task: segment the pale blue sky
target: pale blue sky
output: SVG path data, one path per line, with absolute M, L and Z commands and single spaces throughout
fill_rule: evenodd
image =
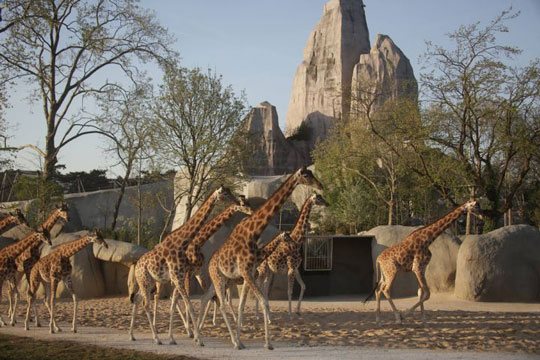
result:
M 244 89 L 250 106 L 255 106 L 263 101 L 268 101 L 277 107 L 278 115 L 283 129 L 293 78 L 297 67 L 302 60 L 302 52 L 309 34 L 320 18 L 325 0 L 277 0 L 267 1 L 245 0 L 142 0 L 142 6 L 155 10 L 158 18 L 177 38 L 176 49 L 180 52 L 184 66 L 210 68 L 223 75 L 225 84 L 231 84 L 238 93 Z M 520 56 L 522 65 L 527 64 L 530 59 L 540 56 L 540 0 L 364 0 L 367 20 L 372 43 L 377 33 L 389 35 L 408 57 L 418 78 L 420 57 L 425 50 L 425 39 L 448 47 L 448 41 L 444 34 L 454 31 L 461 25 L 479 21 L 486 24 L 510 6 L 522 12 L 518 18 L 509 22 L 510 32 L 499 37 L 501 42 L 522 48 L 524 53 Z M 34 107 L 33 113 L 29 114 L 30 105 L 19 99 L 25 96 L 26 89 L 20 88 L 12 96 L 14 106 L 8 114 L 11 123 L 18 123 L 17 129 L 13 131 L 12 145 L 27 143 L 43 145 L 44 124 L 39 107 Z M 60 156 L 60 163 L 66 164 L 68 171 L 86 171 L 96 168 L 107 169 L 110 164 L 101 153 L 102 141 L 95 136 L 68 145 Z M 21 153 L 17 163 L 21 168 L 36 169 L 35 157 L 27 153 Z M 157 71 L 154 76 L 160 77 Z

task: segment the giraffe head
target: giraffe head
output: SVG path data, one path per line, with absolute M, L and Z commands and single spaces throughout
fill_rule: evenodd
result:
M 108 248 L 108 244 L 105 241 L 101 232 L 100 231 L 95 229 L 88 233 L 89 242 L 104 246 L 106 248 Z
M 229 200 L 229 201 L 237 204 L 239 203 L 238 201 L 232 193 L 229 188 L 226 187 L 222 185 L 217 189 L 215 190 L 213 194 L 214 198 L 216 201 L 225 200 Z
M 311 186 L 319 190 L 323 190 L 323 188 L 322 184 L 318 181 L 310 170 L 308 170 L 305 166 L 300 169 L 295 174 L 298 178 L 298 183 L 301 184 Z
M 293 239 L 290 236 L 289 232 L 283 232 L 278 235 L 279 238 L 279 242 L 289 243 L 293 243 Z
M 483 218 L 483 216 L 481 214 L 481 209 L 480 209 L 478 201 L 472 197 L 465 203 L 465 207 L 464 205 L 466 211 L 469 211 L 477 217 L 482 220 Z
M 324 198 L 319 194 L 315 193 L 311 196 L 311 200 L 315 206 L 322 206 L 326 207 L 329 206 L 329 205 Z
M 10 216 L 12 216 L 15 218 L 15 222 L 18 224 L 23 224 L 27 226 L 29 226 L 29 225 L 21 210 L 18 207 L 14 212 L 10 213 Z
M 239 198 L 238 204 L 235 205 L 235 210 L 238 212 L 242 212 L 248 215 L 252 215 L 254 212 L 254 211 L 247 201 L 246 197 L 242 195 Z
M 49 231 L 45 228 L 39 227 L 35 232 L 36 235 L 41 241 L 50 246 L 52 246 L 52 243 Z
M 65 220 L 65 222 L 69 222 L 70 218 L 69 220 L 68 210 L 69 210 L 68 206 L 66 202 L 62 202 L 60 206 L 56 205 L 56 209 L 55 210 L 58 214 L 59 218 L 61 218 Z

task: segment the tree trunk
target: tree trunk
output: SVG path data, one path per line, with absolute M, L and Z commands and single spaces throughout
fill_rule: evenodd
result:
M 114 231 L 119 213 L 119 209 L 123 198 L 129 177 L 131 173 L 133 163 L 133 159 L 130 159 L 127 164 L 125 176 L 124 176 L 118 197 L 116 202 L 111 226 L 111 230 Z

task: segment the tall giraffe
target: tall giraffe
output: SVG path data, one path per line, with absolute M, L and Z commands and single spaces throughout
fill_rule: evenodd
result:
M 399 243 L 384 250 L 377 258 L 376 262 L 378 279 L 378 270 L 380 267 L 381 277 L 380 281 L 378 280 L 374 290 L 376 298 L 376 323 L 380 324 L 380 306 L 381 294 L 385 295 L 394 313 L 397 324 L 402 322 L 401 314 L 397 309 L 392 300 L 390 292 L 393 282 L 398 272 L 407 272 L 411 271 L 416 275 L 419 285 L 419 300 L 410 308 L 404 311 L 404 315 L 414 311 L 419 305 L 424 321 L 425 317 L 423 303 L 430 298 L 430 292 L 425 277 L 425 271 L 432 255 L 429 249 L 430 244 L 445 230 L 464 213 L 468 211 L 474 211 L 477 207 L 477 200 L 470 199 L 438 220 L 431 224 L 416 230 Z
M 35 263 L 40 259 L 40 247 L 41 243 L 36 243 L 32 246 L 28 246 L 16 259 L 17 270 L 16 277 L 16 284 L 20 284 L 19 283 L 24 274 L 28 283 L 30 283 L 30 272 Z M 63 202 L 60 206 L 56 205 L 56 207 L 44 222 L 40 228 L 45 229 L 50 233 L 55 224 L 60 220 L 67 222 L 69 222 L 68 208 L 67 203 Z M 12 307 L 10 302 L 9 314 L 16 309 L 19 296 L 18 290 L 15 286 L 14 290 L 10 288 L 10 291 L 15 291 L 15 301 Z
M 72 330 L 75 334 L 77 330 L 76 322 L 78 302 L 71 278 L 72 266 L 70 262 L 70 257 L 74 255 L 85 247 L 90 243 L 95 243 L 108 248 L 107 244 L 104 240 L 102 234 L 98 231 L 94 230 L 79 238 L 71 242 L 61 245 L 50 253 L 39 260 L 34 266 L 31 271 L 29 284 L 27 292 L 27 308 L 25 320 L 25 329 L 29 330 L 28 324 L 30 313 L 30 309 L 34 303 L 34 309 L 36 326 L 39 326 L 38 313 L 34 301 L 36 293 L 40 284 L 43 283 L 45 287 L 45 303 L 49 311 L 50 317 L 50 334 L 62 331 L 57 325 L 54 317 L 55 301 L 57 286 L 62 280 L 72 296 L 74 309 L 73 311 Z
M 281 242 L 268 258 L 261 263 L 257 269 L 258 276 L 257 281 L 258 285 L 263 289 L 265 297 L 268 297 L 271 282 L 274 274 L 287 274 L 288 278 L 288 308 L 289 316 L 292 316 L 291 304 L 293 288 L 295 277 L 301 288 L 296 312 L 300 315 L 300 310 L 301 304 L 305 290 L 305 284 L 302 279 L 298 269 L 302 261 L 301 247 L 305 240 L 305 236 L 309 224 L 308 220 L 313 206 L 328 206 L 327 202 L 323 199 L 321 195 L 315 193 L 307 198 L 302 208 L 298 218 L 293 228 L 290 233 L 291 242 Z M 258 304 L 256 301 L 256 313 L 258 317 Z
M 227 199 L 237 204 L 237 201 L 228 188 L 221 186 L 210 194 L 210 195 L 192 217 L 179 229 L 170 233 L 164 240 L 150 251 L 144 254 L 135 264 L 132 273 L 135 277 L 136 283 L 139 289 L 138 294 L 136 286 L 130 290 L 130 300 L 133 304 L 131 321 L 129 333 L 131 341 L 135 340 L 133 333 L 135 318 L 138 302 L 142 299 L 142 304 L 150 325 L 154 340 L 157 344 L 161 344 L 156 332 L 154 325 L 149 312 L 149 305 L 150 295 L 158 283 L 174 280 L 176 265 L 182 246 L 187 245 L 186 240 L 192 238 L 200 228 L 218 200 Z M 198 330 L 195 325 L 194 340 L 201 345 L 202 345 L 198 335 Z M 193 310 L 190 303 L 186 303 L 189 313 L 193 320 Z M 173 307 L 176 303 L 171 302 L 171 311 L 175 311 Z M 178 284 L 174 284 L 176 288 Z M 184 318 L 184 323 L 187 324 Z
M 298 185 L 302 184 L 312 186 L 318 189 L 322 189 L 322 185 L 309 170 L 303 167 L 290 176 L 261 207 L 257 209 L 253 215 L 244 219 L 235 227 L 223 246 L 214 253 L 209 263 L 209 274 L 215 289 L 210 288 L 204 295 L 201 301 L 201 309 L 205 309 L 206 304 L 216 293 L 220 304 L 220 310 L 229 331 L 233 345 L 237 349 L 245 348 L 240 339 L 240 334 L 243 312 L 248 288 L 254 293 L 256 297 L 263 305 L 265 332 L 265 348 L 273 349 L 270 340 L 268 327 L 269 321 L 269 311 L 268 302 L 254 281 L 254 272 L 257 266 L 256 262 L 258 250 L 256 242 L 272 217 L 279 209 Z M 225 292 L 228 281 L 242 278 L 244 282 L 238 309 L 237 332 L 235 337 L 225 310 Z M 200 321 L 204 314 L 201 310 L 198 317 Z
M 45 229 L 39 229 L 23 239 L 0 250 L 0 301 L 3 282 L 7 279 L 10 284 L 10 288 L 16 288 L 15 280 L 16 266 L 15 260 L 27 247 L 44 242 L 51 245 L 51 242 L 49 232 Z M 15 323 L 15 311 L 12 311 L 10 315 L 10 323 L 13 327 Z M 0 326 L 4 326 L 6 324 L 0 314 Z M 10 291 L 8 296 L 12 296 L 11 291 Z
M 202 247 L 206 242 L 234 213 L 239 212 L 249 215 L 253 215 L 253 210 L 242 195 L 239 200 L 239 204 L 232 204 L 211 220 L 204 224 L 196 235 L 191 241 L 187 241 L 187 246 L 180 251 L 178 264 L 174 271 L 175 271 L 173 283 L 184 285 L 185 295 L 189 302 L 190 276 L 195 276 L 203 290 L 208 290 L 208 285 L 202 272 L 204 261 L 204 255 L 202 252 Z M 174 342 L 172 335 L 172 312 L 170 313 L 169 332 L 170 341 Z M 172 298 L 172 302 L 176 302 L 178 295 L 182 293 L 176 286 Z M 189 322 L 190 318 L 186 312 L 186 326 L 189 330 Z M 195 322 L 193 326 L 199 326 Z
M 9 226 L 13 224 L 18 225 L 24 224 L 28 226 L 27 220 L 25 218 L 21 210 L 17 208 L 14 212 L 11 212 L 7 214 L 7 215 L 0 219 L 0 233 L 2 233 L 8 229 Z

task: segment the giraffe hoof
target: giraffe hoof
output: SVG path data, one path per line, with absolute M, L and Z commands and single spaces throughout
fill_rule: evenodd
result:
M 41 325 L 42 324 L 38 323 L 34 326 L 39 327 L 41 327 Z
M 268 350 L 273 350 L 274 349 L 272 345 L 270 344 L 265 344 L 265 348 Z
M 177 345 L 176 341 L 173 339 L 172 338 L 169 342 L 169 345 Z
M 162 343 L 159 339 L 155 339 L 155 343 L 158 345 L 162 345 Z
M 130 336 L 130 341 L 136 341 L 136 338 L 132 336 Z
M 74 333 L 77 333 L 77 329 L 72 329 L 73 334 Z
M 204 347 L 204 343 L 201 341 L 203 340 L 197 339 L 195 340 L 197 344 L 201 347 Z

